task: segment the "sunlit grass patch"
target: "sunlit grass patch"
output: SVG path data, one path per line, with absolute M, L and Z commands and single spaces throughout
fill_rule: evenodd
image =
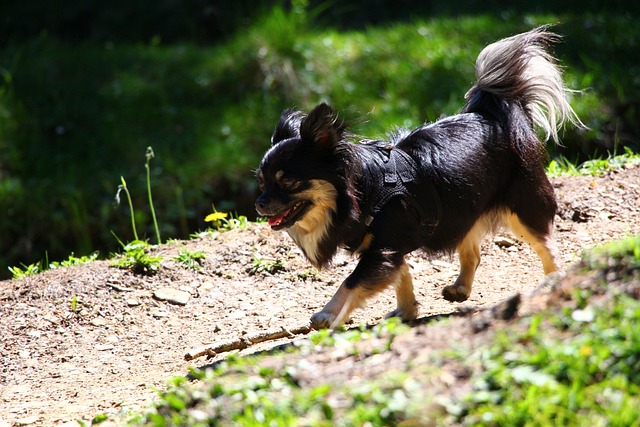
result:
M 640 165 L 640 153 L 635 153 L 630 149 L 625 146 L 624 154 L 613 155 L 603 158 L 596 158 L 577 164 L 562 156 L 552 160 L 547 167 L 547 173 L 550 177 L 567 176 L 596 176 L 621 169 L 629 165 Z

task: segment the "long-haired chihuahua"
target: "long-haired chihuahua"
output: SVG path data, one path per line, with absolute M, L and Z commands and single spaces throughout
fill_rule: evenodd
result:
M 548 48 L 561 38 L 545 26 L 489 44 L 480 54 L 476 63 L 477 82 L 465 95 L 466 102 L 459 114 L 411 130 L 397 130 L 384 141 L 364 140 L 349 133 L 344 123 L 327 104 L 320 104 L 307 114 L 289 109 L 283 112 L 271 138 L 271 147 L 265 154 L 256 172 L 261 193 L 255 207 L 274 230 L 286 230 L 311 263 L 319 268 L 329 264 L 339 247 L 358 255 L 358 264 L 323 309 L 310 318 L 314 328 L 335 327 L 346 321 L 354 309 L 362 305 L 367 298 L 391 285 L 395 288 L 398 307 L 387 316 L 398 316 L 407 322 L 416 318 L 417 310 L 411 275 L 404 256 L 420 247 L 428 252 L 458 251 L 461 271 L 454 283 L 443 288 L 442 295 L 449 301 L 465 301 L 470 295 L 475 272 L 480 262 L 480 243 L 485 235 L 502 225 L 508 225 L 518 238 L 529 244 L 541 259 L 544 273 L 549 274 L 558 270 L 552 234 L 557 205 L 553 188 L 546 176 L 543 163 L 547 155 L 544 142 L 550 138 L 558 143 L 558 131 L 565 122 L 584 127 L 569 104 L 560 69 Z

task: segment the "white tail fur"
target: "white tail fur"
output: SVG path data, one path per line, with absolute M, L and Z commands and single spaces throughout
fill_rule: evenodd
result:
M 586 128 L 571 107 L 567 98 L 568 90 L 564 85 L 561 72 L 556 59 L 549 51 L 550 45 L 560 40 L 560 36 L 547 31 L 548 26 L 542 26 L 527 32 L 506 38 L 485 47 L 479 55 L 476 64 L 477 83 L 466 93 L 467 104 L 466 109 L 471 111 L 475 95 L 482 91 L 510 101 L 519 100 L 532 121 L 544 131 L 546 140 L 551 138 L 558 144 L 558 131 L 567 122 L 579 127 Z

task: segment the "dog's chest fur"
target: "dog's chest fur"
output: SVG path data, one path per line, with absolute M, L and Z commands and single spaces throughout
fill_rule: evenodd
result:
M 287 231 L 290 236 L 301 249 L 309 260 L 314 266 L 319 267 L 327 262 L 326 257 L 321 248 L 333 224 L 334 213 L 337 209 L 336 204 L 337 192 L 334 186 L 328 182 L 323 180 L 312 180 L 310 189 L 305 191 L 305 197 L 313 201 L 313 206 L 305 216 L 291 227 Z

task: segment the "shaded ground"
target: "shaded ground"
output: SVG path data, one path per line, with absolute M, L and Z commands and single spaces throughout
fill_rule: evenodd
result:
M 98 261 L 83 266 L 53 270 L 24 279 L 0 282 L 0 359 L 0 427 L 15 425 L 77 425 L 76 419 L 90 420 L 96 414 L 116 415 L 143 408 L 170 376 L 186 374 L 189 366 L 204 366 L 216 360 L 203 358 L 184 362 L 184 352 L 214 342 L 237 339 L 267 330 L 292 329 L 306 324 L 310 316 L 321 308 L 356 263 L 348 256 L 340 255 L 331 269 L 318 272 L 307 264 L 286 234 L 273 232 L 264 224 L 188 241 L 173 242 L 153 249 L 153 254 L 163 257 L 158 273 L 152 276 L 142 276 L 111 266 L 109 261 Z M 561 207 L 555 223 L 559 254 L 565 268 L 574 263 L 583 249 L 614 239 L 640 232 L 640 166 L 599 177 L 564 177 L 553 180 Z M 423 253 L 415 253 L 409 258 L 422 318 L 492 306 L 519 292 L 525 296 L 538 286 L 542 277 L 541 263 L 527 246 L 516 242 L 508 233 L 487 238 L 483 245 L 483 256 L 471 297 L 466 303 L 449 303 L 441 298 L 441 289 L 457 277 L 457 258 L 447 256 L 429 260 Z M 393 292 L 388 290 L 354 315 L 354 323 L 376 323 L 395 306 Z M 452 332 L 436 327 L 433 332 L 414 335 L 404 357 L 420 357 L 419 346 L 447 346 Z M 199 269 L 190 269 L 173 259 L 183 249 L 204 251 L 206 257 Z M 313 355 L 315 370 L 331 381 L 332 355 Z M 390 361 L 380 359 L 380 363 L 370 360 L 355 368 L 360 376 L 374 373 Z M 177 296 L 188 300 L 171 302 L 158 299 L 163 288 L 180 291 Z M 273 274 L 259 270 L 276 260 L 282 260 L 282 269 Z M 244 352 L 268 348 L 286 340 L 253 346 Z M 401 344 L 396 351 L 383 357 L 403 357 Z

